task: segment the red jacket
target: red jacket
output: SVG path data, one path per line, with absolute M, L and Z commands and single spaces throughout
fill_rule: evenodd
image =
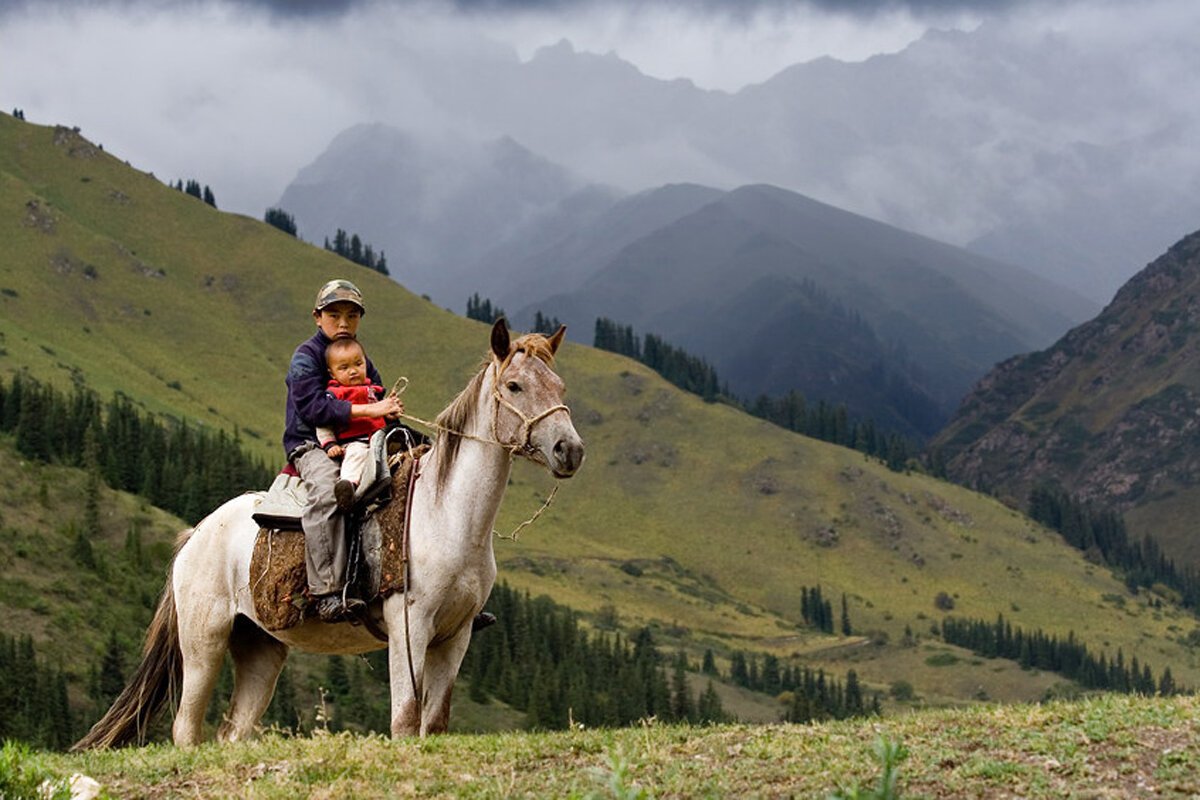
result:
M 336 399 L 346 401 L 352 404 L 370 404 L 383 399 L 386 390 L 381 386 L 373 384 L 346 386 L 331 379 L 326 388 L 327 394 Z M 369 439 L 372 434 L 386 425 L 385 418 L 351 417 L 346 427 L 335 430 L 336 443 Z M 326 446 L 332 442 L 321 441 L 322 447 Z

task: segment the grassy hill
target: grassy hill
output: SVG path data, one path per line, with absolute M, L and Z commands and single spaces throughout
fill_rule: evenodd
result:
M 496 542 L 501 577 L 589 614 L 615 611 L 624 626 L 650 625 L 668 647 L 767 650 L 842 672 L 851 663 L 870 688 L 883 689 L 899 677 L 911 682 L 923 703 L 955 703 L 982 697 L 1011 701 L 1040 697 L 1056 678 L 969 656 L 929 636 L 942 614 L 934 599 L 944 593 L 958 615 L 993 620 L 999 612 L 1024 629 L 1075 634 L 1096 651 L 1136 655 L 1159 671 L 1169 665 L 1180 684 L 1200 686 L 1200 667 L 1187 641 L 1196 619 L 1150 596 L 1129 596 L 1119 580 L 1060 543 L 1058 537 L 991 499 L 924 476 L 894 473 L 854 452 L 789 433 L 734 410 L 681 393 L 644 368 L 618 356 L 569 343 L 558 359 L 577 425 L 589 446 L 586 466 L 520 540 Z M 308 315 L 315 289 L 331 277 L 350 276 L 365 291 L 368 309 L 361 336 L 386 379 L 403 374 L 412 380 L 405 399 L 411 413 L 429 419 L 465 384 L 486 347 L 487 328 L 440 309 L 385 278 L 245 217 L 222 213 L 103 152 L 69 129 L 38 127 L 0 115 L 0 233 L 7 243 L 0 258 L 0 376 L 23 369 L 64 388 L 79 379 L 102 394 L 123 390 L 147 409 L 205 426 L 238 427 L 250 447 L 278 463 L 286 364 L 292 349 L 313 327 Z M 844 592 L 856 635 L 831 637 L 800 626 L 800 587 L 819 585 L 836 602 Z M 553 486 L 551 477 L 523 463 L 516 468 L 499 525 L 506 532 L 534 513 Z M 403 264 L 392 265 L 403 284 Z
M 685 727 L 650 725 L 640 729 L 575 731 L 546 734 L 463 736 L 397 740 L 343 735 L 288 738 L 269 736 L 254 742 L 182 750 L 167 746 L 70 756 L 26 756 L 7 772 L 32 784 L 44 778 L 61 779 L 77 772 L 96 778 L 112 796 L 164 799 L 182 797 L 574 797 L 824 797 L 836 790 L 875 789 L 883 768 L 871 751 L 878 739 L 904 746 L 908 756 L 898 760 L 896 792 L 885 796 L 947 798 L 974 797 L 1193 797 L 1200 774 L 1200 761 L 1195 746 L 1200 708 L 1195 698 L 1139 699 L 1106 697 L 1082 702 L 925 712 L 869 725 L 853 722 L 800 725 Z

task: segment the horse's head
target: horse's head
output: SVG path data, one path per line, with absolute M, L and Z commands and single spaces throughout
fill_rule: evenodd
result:
M 573 424 L 569 410 L 564 403 L 565 383 L 553 369 L 554 356 L 565 335 L 565 325 L 550 337 L 539 334 L 528 334 L 512 341 L 505 320 L 500 319 L 494 324 L 491 335 L 491 348 L 493 359 L 493 394 L 496 404 L 493 434 L 498 442 L 510 448 L 512 452 L 542 464 L 558 478 L 572 477 L 584 460 L 584 444 Z

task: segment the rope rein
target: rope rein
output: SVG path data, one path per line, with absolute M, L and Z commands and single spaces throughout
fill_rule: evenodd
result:
M 533 426 L 553 414 L 561 411 L 570 416 L 570 408 L 564 404 L 555 405 L 532 417 L 528 417 L 517 407 L 501 396 L 499 388 L 503 366 L 496 359 L 492 363 L 496 373 L 491 390 L 497 411 L 492 420 L 492 435 L 491 439 L 451 429 L 435 422 L 401 412 L 399 418 L 422 425 L 441 433 L 446 433 L 485 444 L 500 447 L 508 451 L 510 460 L 516 456 L 522 456 L 535 463 L 548 466 L 545 459 L 532 443 Z M 499 409 L 504 406 L 522 420 L 520 441 L 509 444 L 500 441 L 498 427 Z M 540 508 L 530 518 L 520 523 L 511 533 L 504 535 L 493 529 L 492 535 L 501 539 L 517 541 L 521 531 L 535 522 L 553 502 L 561 483 L 557 478 L 554 487 Z M 408 376 L 399 376 L 389 393 L 398 397 L 407 389 L 409 382 Z M 398 453 L 389 458 L 389 466 L 395 466 L 402 454 Z M 408 451 L 411 456 L 411 443 Z

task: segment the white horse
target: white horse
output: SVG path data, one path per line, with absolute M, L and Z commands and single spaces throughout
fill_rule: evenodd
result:
M 566 386 L 553 369 L 553 357 L 563 338 L 565 327 L 548 337 L 533 333 L 512 341 L 503 319 L 492 328 L 490 357 L 455 400 L 436 419 L 441 432 L 421 463 L 410 506 L 410 587 L 383 600 L 381 625 L 389 637 L 385 645 L 361 626 L 308 619 L 294 627 L 268 634 L 258 622 L 250 590 L 250 562 L 258 528 L 250 516 L 261 495 L 251 493 L 228 501 L 180 539 L 164 593 L 147 634 L 143 658 L 128 686 L 75 749 L 117 746 L 140 738 L 165 702 L 179 696 L 172 737 L 178 746 L 200 742 L 203 718 L 226 651 L 232 655 L 234 684 L 228 715 L 218 731 L 218 739 L 231 742 L 251 735 L 268 705 L 290 648 L 325 654 L 357 654 L 387 647 L 389 651 L 392 735 L 401 736 L 447 731 L 452 688 L 470 639 L 472 620 L 483 606 L 494 584 L 493 527 L 516 454 L 541 464 L 558 478 L 571 477 L 581 465 L 585 448 L 562 401 Z

